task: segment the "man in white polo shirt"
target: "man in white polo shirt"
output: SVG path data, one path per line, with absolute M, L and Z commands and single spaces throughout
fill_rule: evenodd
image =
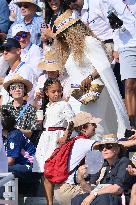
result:
M 38 65 L 42 59 L 43 57 L 43 50 L 39 46 L 35 44 L 30 41 L 31 35 L 27 28 L 24 24 L 15 24 L 12 28 L 12 37 L 15 39 L 20 43 L 21 47 L 21 61 L 26 63 L 30 64 L 37 78 L 39 77 L 42 72 L 38 69 Z
M 14 39 L 10 38 L 3 44 L 3 54 L 5 61 L 7 61 L 9 63 L 10 69 L 9 74 L 5 77 L 4 82 L 12 78 L 14 74 L 18 73 L 21 76 L 25 79 L 29 80 L 34 86 L 36 83 L 36 81 L 35 76 L 32 69 L 29 64 L 27 64 L 23 62 L 21 62 L 21 56 L 20 58 L 21 52 L 21 47 L 18 41 Z M 6 90 L 3 87 L 2 91 L 3 101 L 2 99 L 2 104 L 6 104 L 11 101 L 11 98 Z M 34 98 L 34 92 L 33 90 L 28 94 L 29 98 L 28 99 L 29 103 L 32 103 Z

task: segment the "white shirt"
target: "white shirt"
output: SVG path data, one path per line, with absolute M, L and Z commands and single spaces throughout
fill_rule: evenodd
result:
M 81 160 L 86 156 L 87 152 L 91 150 L 92 147 L 95 142 L 94 140 L 88 139 L 77 139 L 74 144 L 72 149 L 71 154 L 69 160 L 70 158 L 69 165 L 69 171 L 73 170 L 76 166 L 80 164 Z M 74 184 L 74 174 L 75 173 L 71 174 L 65 182 L 70 184 Z
M 123 21 L 123 25 L 122 29 L 119 29 L 114 32 L 114 41 L 116 45 L 116 49 L 115 49 L 116 51 L 118 47 L 119 49 L 119 50 L 125 47 L 132 47 L 136 46 L 136 16 L 135 18 L 136 12 L 136 4 L 135 0 L 127 0 L 124 2 L 121 0 L 103 0 L 105 3 L 106 1 L 108 5 L 109 3 L 109 10 L 115 10 L 117 13 L 119 18 Z M 127 2 L 128 6 L 127 8 L 126 4 Z M 128 8 L 129 6 L 130 10 Z
M 5 61 L 3 55 L 0 55 L 0 77 L 5 77 L 6 75 L 6 73 L 9 67 L 8 63 Z
M 44 128 L 53 127 L 67 127 L 67 122 L 71 121 L 71 120 L 74 116 L 74 112 L 72 110 L 71 106 L 66 102 L 62 100 L 60 100 L 60 101 L 52 103 L 53 104 L 48 104 L 46 109 L 45 118 L 43 125 Z
M 36 83 L 36 81 L 35 76 L 32 69 L 29 64 L 25 64 L 25 63 L 20 67 L 18 66 L 15 70 L 15 71 L 10 70 L 9 74 L 5 77 L 4 82 L 5 82 L 11 79 L 16 73 L 23 77 L 25 79 L 29 80 L 34 86 Z M 8 92 L 3 88 L 2 89 L 2 97 L 3 95 L 2 103 L 3 105 L 8 103 L 12 101 L 12 97 L 10 97 Z M 32 101 L 34 98 L 34 91 L 32 90 L 29 94 L 29 102 L 33 102 Z
M 42 47 L 41 49 L 38 45 L 30 43 L 28 46 L 23 49 L 21 49 L 21 58 L 22 62 L 24 62 L 30 64 L 36 77 L 40 77 L 38 76 L 42 73 L 41 71 L 38 67 L 38 65 L 42 59 L 43 57 L 43 52 Z
M 84 0 L 84 4 L 81 13 L 81 19 L 85 24 L 89 25 L 90 28 L 94 33 L 97 37 L 103 41 L 110 39 L 112 39 L 112 30 L 110 26 L 109 21 L 107 18 L 107 13 L 108 9 L 107 4 L 103 4 L 102 0 Z

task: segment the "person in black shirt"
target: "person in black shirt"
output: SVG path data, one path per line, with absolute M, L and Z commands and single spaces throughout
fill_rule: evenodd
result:
M 46 43 L 51 45 L 53 41 L 52 37 L 54 37 L 54 34 L 56 31 L 54 24 L 54 22 L 58 16 L 62 14 L 62 13 L 66 11 L 67 7 L 65 0 L 45 0 L 45 25 L 43 24 L 41 29 L 42 35 L 41 33 L 42 37 L 42 40 L 46 42 Z
M 78 195 L 74 198 L 73 197 L 71 205 L 80 205 L 78 204 L 85 205 L 102 205 L 100 204 L 109 205 L 118 205 L 122 204 L 122 199 L 121 197 L 124 192 L 126 203 L 127 205 L 129 202 L 129 196 L 128 192 L 131 188 L 135 180 L 135 177 L 131 176 L 126 169 L 127 168 L 129 164 L 133 166 L 131 161 L 126 157 L 122 157 L 122 152 L 124 151 L 124 147 L 120 144 L 115 136 L 115 135 L 110 134 L 112 135 L 105 135 L 103 138 L 102 142 L 94 146 L 94 149 L 101 151 L 105 161 L 102 168 L 99 173 L 92 175 L 90 175 L 90 183 L 93 184 L 95 183 L 96 185 L 95 189 L 92 190 L 90 185 L 89 184 L 85 182 L 84 175 L 86 171 L 86 170 L 85 166 L 81 166 L 78 171 L 78 181 L 84 190 L 89 193 Z

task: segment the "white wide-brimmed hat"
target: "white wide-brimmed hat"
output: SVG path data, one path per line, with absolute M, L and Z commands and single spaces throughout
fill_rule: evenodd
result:
M 81 112 L 77 114 L 72 120 L 74 124 L 74 127 L 78 127 L 83 125 L 87 123 L 92 123 L 99 124 L 100 121 L 101 123 L 101 119 L 99 118 L 97 118 L 93 116 L 89 113 L 85 112 Z
M 45 58 L 38 64 L 38 68 L 43 70 L 50 71 L 60 71 L 62 70 L 62 66 L 58 61 L 56 58 L 55 51 L 51 50 L 47 51 L 45 54 Z
M 37 5 L 37 1 L 35 0 L 16 0 L 13 2 L 19 6 L 21 3 L 29 3 L 34 4 L 37 8 L 37 12 L 41 12 L 43 10 Z
M 31 91 L 33 86 L 33 85 L 29 80 L 25 79 L 21 76 L 17 74 L 15 74 L 11 79 L 5 82 L 4 82 L 3 86 L 5 90 L 7 90 L 8 93 L 10 91 L 8 89 L 11 84 L 16 83 L 21 83 L 25 85 L 27 89 L 27 93 Z
M 11 33 L 12 31 L 12 37 L 15 37 L 17 33 L 21 32 L 25 32 L 28 33 L 29 32 L 27 28 L 24 24 L 15 24 L 12 28 Z

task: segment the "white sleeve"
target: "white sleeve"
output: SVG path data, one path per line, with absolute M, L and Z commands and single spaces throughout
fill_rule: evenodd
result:
M 93 66 L 98 72 L 99 73 L 103 72 L 105 70 L 109 69 L 111 66 L 109 62 L 105 51 L 103 47 L 102 46 L 101 42 L 95 38 L 91 36 L 87 36 L 85 40 L 86 44 L 86 52 L 89 57 L 90 60 Z
M 113 32 L 113 36 L 114 46 L 114 51 L 118 51 L 119 47 L 119 39 L 118 30 L 116 30 Z
M 42 72 L 43 71 L 38 68 L 38 65 L 41 61 L 43 57 L 43 52 L 42 48 L 38 47 L 34 47 L 34 49 L 31 49 L 32 51 L 30 55 L 30 57 L 32 60 L 31 61 L 31 65 L 36 76 L 39 77 L 41 74 Z
M 63 112 L 64 117 L 67 122 L 70 122 L 71 120 L 74 116 L 75 115 L 73 111 L 71 106 L 69 106 L 71 105 L 66 102 L 65 103 L 64 107 Z

